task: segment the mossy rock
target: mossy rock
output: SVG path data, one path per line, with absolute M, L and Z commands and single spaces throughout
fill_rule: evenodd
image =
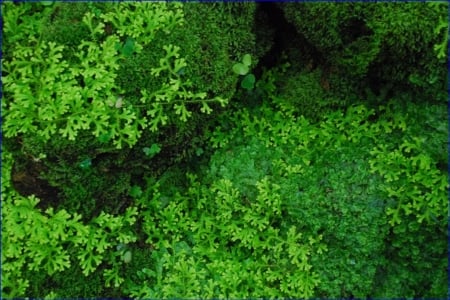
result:
M 285 103 L 283 104 L 294 109 L 299 115 L 303 115 L 313 121 L 320 121 L 326 113 L 337 108 L 343 108 L 348 104 L 346 99 L 341 99 L 336 97 L 333 92 L 329 90 L 328 82 L 326 81 L 324 72 L 319 69 L 311 70 L 304 69 L 297 73 L 295 68 L 285 74 L 281 74 L 279 79 L 280 83 L 280 91 L 278 97 Z
M 439 60 L 433 48 L 435 44 L 439 43 L 442 36 L 433 32 L 438 26 L 440 19 L 447 19 L 446 3 L 441 5 L 421 3 L 291 3 L 280 4 L 288 21 L 295 26 L 299 34 L 304 35 L 307 40 L 318 49 L 327 64 L 336 68 L 340 76 L 348 78 L 354 81 L 363 80 L 378 93 L 384 89 L 388 89 L 403 92 L 413 90 L 415 97 L 425 98 L 429 101 L 434 101 L 432 96 L 445 89 L 446 71 L 445 62 Z M 440 95 L 439 99 L 446 98 Z
M 132 148 L 117 150 L 110 141 L 102 142 L 87 131 L 80 131 L 75 141 L 58 138 L 42 141 L 32 134 L 23 135 L 20 141 L 23 146 L 19 149 L 15 146 L 15 156 L 26 160 L 44 153 L 47 157 L 41 161 L 45 168 L 40 176 L 61 192 L 53 197 L 60 200 L 58 205 L 87 216 L 94 214 L 102 209 L 111 213 L 118 213 L 117 209 L 128 196 L 128 192 L 133 184 L 138 184 L 146 176 L 156 176 L 172 165 L 187 160 L 195 155 L 195 151 L 203 142 L 205 138 L 203 132 L 220 108 L 219 104 L 210 104 L 214 111 L 211 115 L 202 114 L 198 106 L 188 103 L 187 106 L 192 115 L 186 122 L 181 121 L 175 111 L 167 110 L 168 124 L 155 132 L 144 130 L 140 139 Z M 195 92 L 206 92 L 208 99 L 217 96 L 228 99 L 233 96 L 239 79 L 232 71 L 233 64 L 249 52 L 254 58 L 255 36 L 252 32 L 256 3 L 160 3 L 166 12 L 176 11 L 181 6 L 184 21 L 169 30 L 163 28 L 155 31 L 154 39 L 139 52 L 133 51 L 121 57 L 119 70 L 116 71 L 115 83 L 123 92 L 123 98 L 138 111 L 143 107 L 140 99 L 142 89 L 151 92 L 158 91 L 162 84 L 168 78 L 151 76 L 151 68 L 159 66 L 161 58 L 165 56 L 164 45 L 175 45 L 180 47 L 179 56 L 186 59 L 187 67 L 179 74 L 182 81 L 191 81 L 189 89 Z M 110 22 L 106 22 L 101 32 L 93 36 L 82 19 L 88 14 L 92 15 L 94 25 L 101 21 L 101 14 L 116 11 L 117 3 L 57 3 L 50 6 L 54 10 L 44 16 L 41 36 L 42 42 L 54 42 L 59 45 L 64 45 L 63 59 L 76 65 L 80 63 L 76 55 L 81 41 L 88 41 L 100 44 L 111 34 L 117 34 L 116 29 Z M 159 144 L 162 152 L 152 158 L 147 157 L 142 149 L 155 143 Z M 87 160 L 93 163 L 85 170 L 80 169 L 80 162 Z M 44 199 L 43 205 L 54 205 L 55 199 Z M 125 41 L 127 36 L 121 36 L 121 42 Z M 123 7 L 135 5 L 128 3 Z

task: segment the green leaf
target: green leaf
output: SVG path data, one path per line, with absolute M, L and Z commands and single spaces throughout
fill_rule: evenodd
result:
M 184 104 L 176 104 L 174 105 L 175 113 L 178 115 L 180 115 L 180 120 L 184 122 L 186 122 L 188 117 L 190 117 L 192 113 L 187 110 Z
M 116 42 L 115 45 L 115 50 L 120 52 L 122 48 L 122 44 L 120 42 Z
M 121 50 L 121 52 L 124 56 L 128 57 L 132 55 L 135 49 L 135 43 L 133 38 L 128 37 Z
M 148 156 L 151 157 L 155 156 L 156 154 L 160 152 L 161 148 L 160 148 L 159 144 L 155 143 L 156 144 L 152 144 L 150 148 L 147 147 L 143 148 L 144 153 Z
M 97 138 L 101 143 L 105 143 L 108 142 L 111 138 L 112 137 L 110 132 L 102 134 Z
M 209 114 L 213 111 L 212 110 L 209 106 L 206 101 L 203 101 L 202 103 L 202 107 L 200 109 L 201 112 L 204 113 Z
M 238 63 L 233 66 L 233 70 L 236 74 L 241 75 L 246 75 L 249 71 L 249 67 L 241 63 Z
M 91 168 L 92 162 L 90 158 L 88 158 L 79 163 L 80 168 L 85 169 L 89 168 L 90 166 Z
M 253 74 L 249 74 L 245 76 L 241 83 L 241 87 L 249 90 L 253 89 L 255 84 L 255 80 L 256 80 L 254 75 Z
M 179 75 L 184 75 L 185 73 L 185 71 L 186 67 L 183 67 L 179 69 L 176 73 Z
M 106 287 L 110 287 L 112 282 L 113 284 L 114 282 L 114 287 L 119 287 L 120 285 L 124 280 L 124 279 L 119 276 L 117 267 L 112 269 L 105 269 L 104 272 L 105 283 Z
M 252 59 L 251 61 L 251 55 L 249 54 L 245 54 L 242 61 L 244 65 L 247 65 L 245 66 L 250 67 Z
M 142 190 L 139 186 L 135 185 L 136 186 L 132 186 L 130 190 L 129 195 L 134 198 L 138 198 L 139 197 L 142 195 Z
M 132 258 L 132 254 L 131 251 L 126 251 L 123 256 L 122 259 L 125 263 L 129 263 L 130 262 Z

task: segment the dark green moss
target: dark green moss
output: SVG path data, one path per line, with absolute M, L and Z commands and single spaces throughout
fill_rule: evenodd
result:
M 433 32 L 441 18 L 446 19 L 447 15 L 446 5 L 433 7 L 425 3 L 378 3 L 374 4 L 360 3 L 316 3 L 312 4 L 296 3 L 287 3 L 279 6 L 284 10 L 286 17 L 296 28 L 299 34 L 304 35 L 308 41 L 316 47 L 327 64 L 335 67 L 340 78 L 348 78 L 355 82 L 363 80 L 378 93 L 390 84 L 389 88 L 393 93 L 411 91 L 411 96 L 415 97 L 427 95 L 422 101 L 442 101 L 445 97 L 441 91 L 445 91 L 446 64 L 437 59 L 433 46 L 440 41 L 441 36 Z

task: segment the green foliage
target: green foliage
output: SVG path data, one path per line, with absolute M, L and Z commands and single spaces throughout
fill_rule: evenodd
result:
M 238 78 L 233 75 L 231 68 L 236 61 L 241 60 L 245 54 L 250 54 L 254 60 L 258 58 L 255 54 L 256 42 L 254 33 L 248 28 L 252 28 L 257 4 L 252 2 L 238 3 L 227 2 L 201 3 L 186 3 L 183 7 L 185 15 L 186 27 L 173 35 L 171 39 L 182 41 L 183 52 L 189 53 L 194 63 L 186 71 L 186 76 L 190 78 L 199 89 L 207 91 L 212 94 L 221 95 L 225 98 L 229 98 L 233 95 Z
M 348 109 L 346 114 L 338 112 L 328 115 L 319 125 L 312 125 L 303 117 L 295 117 L 289 112 L 273 112 L 273 108 L 263 107 L 258 110 L 238 112 L 232 118 L 234 127 L 226 133 L 218 129 L 212 138 L 212 143 L 219 147 L 202 182 L 190 174 L 183 188 L 167 193 L 152 181 L 139 200 L 147 241 L 155 251 L 153 256 L 155 269 L 144 267 L 139 274 L 146 280 L 145 288 L 132 282 L 128 288 L 130 295 L 137 297 L 178 297 L 182 295 L 193 297 L 257 297 L 261 295 L 279 297 L 288 295 L 330 297 L 355 295 L 359 297 L 374 294 L 392 297 L 400 294 L 392 287 L 412 282 L 406 275 L 411 269 L 399 269 L 396 262 L 390 262 L 387 258 L 393 249 L 384 245 L 401 242 L 406 249 L 419 241 L 411 234 L 406 242 L 389 234 L 389 205 L 394 199 L 378 188 L 385 184 L 383 177 L 372 175 L 367 157 L 371 157 L 371 161 L 382 161 L 371 155 L 371 150 L 376 148 L 374 142 L 405 130 L 405 121 L 400 117 L 371 124 L 366 120 L 376 112 L 359 105 Z M 437 266 L 436 262 L 416 252 L 417 259 L 409 264 L 415 268 L 424 265 Z M 423 250 L 440 248 L 433 253 L 441 257 L 445 247 L 436 239 Z M 415 283 L 429 285 L 424 277 L 417 277 Z M 421 296 L 423 289 L 415 288 L 408 291 Z M 380 285 L 380 274 L 389 275 Z M 429 224 L 424 228 L 431 231 L 436 226 Z M 291 261 L 286 265 L 285 256 Z M 395 269 L 395 277 L 390 276 Z
M 252 90 L 254 87 L 256 79 L 254 75 L 252 74 L 247 74 L 243 79 L 241 83 L 241 87 L 248 90 Z
M 293 70 L 284 74 L 280 73 L 276 74 L 281 87 L 278 91 L 279 95 L 279 100 L 274 101 L 283 102 L 283 106 L 293 109 L 311 120 L 320 120 L 325 114 L 333 109 L 339 108 L 343 108 L 347 102 L 337 98 L 330 92 L 324 89 L 320 84 L 322 75 L 320 70 L 315 70 L 310 72 L 306 71 L 298 73 Z
M 376 110 L 358 106 L 350 107 L 345 114 L 339 111 L 329 114 L 316 125 L 309 123 L 303 116 L 295 117 L 296 110 L 286 106 L 280 100 L 277 109 L 264 106 L 255 110 L 244 110 L 232 116 L 232 129 L 218 128 L 211 138 L 212 145 L 221 149 L 212 158 L 209 176 L 229 179 L 250 202 L 255 198 L 255 183 L 267 174 L 280 188 L 284 228 L 292 224 L 301 227 L 303 233 L 322 234 L 328 251 L 325 255 L 312 255 L 312 269 L 317 272 L 321 283 L 315 290 L 314 296 L 325 297 L 359 296 L 396 297 L 403 295 L 436 296 L 442 297 L 444 290 L 437 291 L 436 287 L 446 286 L 442 276 L 439 284 L 416 270 L 423 268 L 435 273 L 444 272 L 446 219 L 445 220 L 447 177 L 445 172 L 436 168 L 436 159 L 425 153 L 400 157 L 395 147 L 405 151 L 405 135 L 417 135 L 429 140 L 439 140 L 441 152 L 445 141 L 445 132 L 423 131 L 424 123 L 418 123 L 432 118 L 417 118 L 416 108 L 410 108 L 409 113 L 393 108 L 393 102 Z M 409 208 L 408 214 L 402 223 L 397 225 L 392 222 L 392 211 L 399 206 Z M 426 210 L 433 213 L 431 222 L 417 223 L 426 217 Z M 377 149 L 384 144 L 394 148 L 388 148 L 382 153 Z M 431 126 L 437 126 L 446 120 L 441 117 Z M 373 122 L 368 122 L 377 114 L 384 116 Z M 424 147 L 416 145 L 415 150 L 423 152 Z M 426 289 L 432 285 L 436 288 L 434 293 Z M 375 175 L 372 165 L 379 166 Z M 428 114 L 422 107 L 422 115 Z
M 370 163 L 370 171 L 384 177 L 379 189 L 389 200 L 385 211 L 391 228 L 385 254 L 392 261 L 384 266 L 378 276 L 379 288 L 374 296 L 389 294 L 399 296 L 416 296 L 441 298 L 447 291 L 443 284 L 448 260 L 443 258 L 446 254 L 448 204 L 447 199 L 448 184 L 446 143 L 447 135 L 445 106 L 420 106 L 412 104 L 402 108 L 392 102 L 382 108 L 383 118 L 378 121 L 392 135 L 391 139 L 398 141 L 395 145 L 382 143 L 372 149 Z M 403 136 L 395 135 L 396 128 L 404 132 Z M 403 116 L 409 116 L 415 119 L 413 123 Z M 430 274 L 424 278 L 418 274 Z
M 306 236 L 298 231 L 294 225 L 282 232 L 276 225 L 281 219 L 281 205 L 278 186 L 265 177 L 256 183 L 256 198 L 250 199 L 240 193 L 229 179 L 219 179 L 208 185 L 201 184 L 194 175 L 188 175 L 189 188 L 183 192 L 179 191 L 174 195 L 169 195 L 160 190 L 158 183 L 153 184 L 148 180 L 148 188 L 138 200 L 142 218 L 143 230 L 148 237 L 147 242 L 154 249 L 152 265 L 141 269 L 140 273 L 144 280 L 137 283 L 130 283 L 129 294 L 134 297 L 223 297 L 237 297 L 288 296 L 307 297 L 312 295 L 312 288 L 318 284 L 316 276 L 310 269 L 309 258 L 317 251 L 324 251 L 320 236 Z
M 429 97 L 440 97 L 441 73 L 439 60 L 431 47 L 441 42 L 443 5 L 364 5 L 359 3 L 306 5 L 286 4 L 285 15 L 298 28 L 299 36 L 291 32 L 281 39 L 290 45 L 275 68 L 264 70 L 257 82 L 250 70 L 271 43 L 266 35 L 259 46 L 253 31 L 256 3 L 90 3 L 85 5 L 61 3 L 5 3 L 4 98 L 2 103 L 6 139 L 2 153 L 2 297 L 221 298 L 338 298 L 446 297 L 447 206 L 444 198 L 448 189 L 446 108 Z M 26 195 L 20 186 L 27 183 L 39 191 L 44 180 L 58 190 L 46 199 Z M 368 92 L 365 106 L 356 95 L 360 89 Z M 224 110 L 217 108 L 234 95 L 236 100 Z M 326 16 L 330 21 L 326 28 L 316 20 Z M 391 77 L 395 94 L 383 82 Z
M 254 75 L 250 73 L 251 74 L 248 74 L 250 67 L 252 63 L 251 56 L 250 54 L 247 54 L 243 56 L 242 61 L 233 65 L 233 72 L 239 75 L 246 76 L 242 79 L 241 83 L 241 87 L 248 90 L 252 90 L 254 87 L 256 79 Z
M 124 143 L 133 146 L 141 135 L 141 129 L 148 127 L 153 132 L 159 129 L 159 125 L 166 125 L 168 118 L 164 106 L 169 104 L 182 121 L 186 122 L 191 113 L 186 108 L 186 103 L 198 102 L 202 104 L 201 112 L 211 113 L 208 102 L 220 102 L 223 106 L 227 100 L 217 97 L 206 101 L 204 92 L 196 93 L 189 90 L 192 82 L 180 80 L 179 71 L 187 66 L 185 59 L 179 57 L 179 47 L 172 45 L 163 46 L 166 54 L 159 62 L 159 67 L 151 68 L 151 75 L 158 77 L 163 74 L 166 78 L 159 89 L 155 91 L 142 90 L 141 102 L 147 107 L 146 114 L 152 119 L 148 120 L 139 114 L 138 106 L 134 106 L 121 96 L 123 91 L 116 86 L 115 80 L 120 58 L 117 54 L 117 45 L 120 37 L 128 37 L 124 45 L 119 47 L 120 52 L 129 57 L 133 51 L 141 51 L 143 47 L 151 42 L 155 32 L 163 28 L 167 33 L 172 28 L 182 23 L 182 13 L 178 5 L 173 12 L 164 6 L 152 3 L 134 10 L 130 5 L 118 13 L 113 11 L 102 15 L 98 18 L 88 11 L 83 17 L 83 23 L 88 27 L 94 42 L 83 40 L 78 46 L 77 61 L 69 63 L 61 57 L 64 46 L 51 42 L 41 42 L 33 35 L 28 36 L 28 44 L 17 46 L 15 50 L 14 59 L 4 64 L 7 75 L 3 80 L 5 87 L 5 93 L 10 99 L 4 103 L 5 119 L 4 127 L 6 138 L 22 134 L 35 134 L 45 142 L 57 133 L 70 140 L 75 140 L 79 130 L 90 130 L 97 138 L 107 134 L 117 148 L 121 148 Z M 117 35 L 109 35 L 100 45 L 96 41 L 96 36 L 104 33 L 104 23 L 98 19 L 112 23 L 117 31 Z M 145 19 L 155 20 L 146 27 L 141 26 Z M 18 77 L 28 79 L 17 85 Z M 33 59 L 27 62 L 27 57 L 33 53 Z M 30 41 L 35 41 L 37 45 L 29 45 Z
M 438 25 L 434 28 L 434 33 L 438 36 L 442 33 L 442 38 L 440 42 L 434 45 L 434 49 L 437 54 L 437 58 L 442 59 L 447 58 L 449 28 L 448 21 L 444 16 L 440 16 Z M 436 13 L 440 14 L 448 9 L 448 8 L 446 3 L 433 2 L 435 3 L 431 2 L 427 4 L 433 8 Z M 446 29 L 443 31 L 441 30 Z
M 422 148 L 423 141 L 418 138 L 414 138 L 411 140 L 405 140 L 397 149 L 390 149 L 382 144 L 373 150 L 371 154 L 380 158 L 371 162 L 371 171 L 376 172 L 381 174 L 389 184 L 380 187 L 386 192 L 390 198 L 395 200 L 396 206 L 387 209 L 387 214 L 391 216 L 389 223 L 393 226 L 401 223 L 401 217 L 403 214 L 407 216 L 412 214 L 416 216 L 418 223 L 425 221 L 433 223 L 433 220 L 441 220 L 447 215 L 442 209 L 447 203 L 446 191 L 447 187 L 447 178 L 440 173 L 432 159 L 427 154 L 423 153 Z
M 71 212 L 77 212 L 83 215 L 83 220 L 89 220 L 101 210 L 115 215 L 120 209 L 121 206 L 129 200 L 127 196 L 131 187 L 131 178 L 133 174 L 130 170 L 132 166 L 128 169 L 123 171 L 114 171 L 121 164 L 117 161 L 113 163 L 109 160 L 101 159 L 97 158 L 93 159 L 84 157 L 79 160 L 71 163 L 60 161 L 52 165 L 53 172 L 42 176 L 53 186 L 58 188 L 59 192 L 55 197 L 57 199 L 45 199 L 53 205 L 60 209 L 65 209 Z M 70 171 L 71 176 L 67 176 Z
M 159 153 L 161 149 L 159 145 L 157 144 L 152 144 L 150 148 L 147 147 L 143 148 L 144 153 L 148 156 L 152 157 L 158 153 Z
M 5 135 L 12 145 L 20 143 L 20 150 L 13 155 L 22 159 L 44 154 L 48 157 L 42 161 L 45 166 L 42 176 L 60 189 L 68 209 L 84 205 L 83 213 L 101 205 L 115 206 L 129 189 L 127 176 L 138 177 L 149 169 L 158 174 L 169 165 L 194 155 L 203 139 L 202 130 L 209 119 L 213 119 L 213 110 L 220 105 L 225 105 L 238 79 L 229 72 L 233 57 L 251 51 L 252 41 L 244 26 L 251 23 L 251 14 L 254 4 L 245 5 L 245 11 L 234 5 L 214 5 L 222 9 L 221 20 L 216 15 L 208 21 L 212 26 L 204 26 L 204 12 L 212 10 L 209 6 L 174 3 L 125 3 L 120 5 L 100 3 L 84 5 L 73 3 L 58 3 L 46 8 L 30 3 L 15 5 L 5 4 L 5 31 L 8 37 L 3 44 L 8 45 L 3 66 L 4 99 L 2 103 Z M 148 156 L 141 150 L 157 142 L 166 158 L 162 161 L 157 154 Z M 91 161 L 90 172 L 80 172 L 78 163 L 89 157 Z M 221 41 L 216 39 L 224 24 L 231 25 Z M 241 23 L 231 14 L 236 12 L 250 18 Z M 111 169 L 121 183 L 118 188 L 114 186 Z M 202 39 L 198 39 L 196 21 L 202 29 Z M 206 58 L 214 62 L 209 68 L 202 62 Z M 198 50 L 204 42 L 208 46 L 201 54 Z M 246 40 L 246 47 L 241 47 L 240 39 Z M 117 194 L 100 192 L 106 190 L 119 192 Z M 215 82 L 210 79 L 213 73 Z
M 312 268 L 318 275 L 320 283 L 314 290 L 314 295 L 319 297 L 356 296 L 364 296 L 370 294 L 376 270 L 382 262 L 378 257 L 382 255 L 384 238 L 387 230 L 383 209 L 383 200 L 376 189 L 380 179 L 374 178 L 368 171 L 368 165 L 365 158 L 370 148 L 370 140 L 362 138 L 370 133 L 367 127 L 358 125 L 371 113 L 362 107 L 351 108 L 345 116 L 339 113 L 328 116 L 320 125 L 312 125 L 303 117 L 296 118 L 289 112 L 274 111 L 268 107 L 262 107 L 260 113 L 252 116 L 248 111 L 243 111 L 235 120 L 241 126 L 232 131 L 235 137 L 232 141 L 240 140 L 241 146 L 231 143 L 213 157 L 211 162 L 210 177 L 223 177 L 233 182 L 242 194 L 252 202 L 255 197 L 254 187 L 260 176 L 268 175 L 272 183 L 279 186 L 282 217 L 279 227 L 285 230 L 295 224 L 303 234 L 314 236 L 323 236 L 324 246 L 329 251 L 311 256 Z
M 8 152 L 2 152 L 3 171 L 2 176 L 2 217 L 3 221 L 2 232 L 2 264 L 3 268 L 2 287 L 2 297 L 17 297 L 24 296 L 27 288 L 30 284 L 29 280 L 21 276 L 25 270 L 43 272 L 50 275 L 66 270 L 74 263 L 79 264 L 84 275 L 87 276 L 102 264 L 106 267 L 104 271 L 106 286 L 110 284 L 118 286 L 124 281 L 118 274 L 121 264 L 120 254 L 114 250 L 114 246 L 120 244 L 126 244 L 136 241 L 136 237 L 131 228 L 135 221 L 136 208 L 129 208 L 124 215 L 116 217 L 102 212 L 86 225 L 80 221 L 81 216 L 77 214 L 70 214 L 65 210 L 56 211 L 51 207 L 42 212 L 36 206 L 40 200 L 33 196 L 25 197 L 21 196 L 11 188 L 9 175 L 13 157 Z
M 446 70 L 442 60 L 437 58 L 432 45 L 442 42 L 442 35 L 437 36 L 445 26 L 440 24 L 447 24 L 447 4 L 411 3 L 384 3 L 380 4 L 354 3 L 319 3 L 314 5 L 301 3 L 290 3 L 282 6 L 285 16 L 296 28 L 299 34 L 304 35 L 309 42 L 320 52 L 321 58 L 326 64 L 334 67 L 341 78 L 349 78 L 355 86 L 359 81 L 366 78 L 377 91 L 386 83 L 392 84 L 391 89 L 395 92 L 414 92 L 414 98 L 419 96 L 423 100 L 436 101 L 436 95 L 439 94 L 439 101 L 446 101 L 446 95 L 444 95 Z M 406 79 L 412 74 L 421 79 L 411 82 Z M 324 24 L 323 19 L 328 19 Z M 423 99 L 425 93 L 427 99 Z
M 15 5 L 5 4 L 5 29 L 8 34 L 5 44 L 9 45 L 3 66 L 4 98 L 2 102 L 5 136 L 11 145 L 21 143 L 13 156 L 22 160 L 44 154 L 42 176 L 60 191 L 57 199 L 45 199 L 43 206 L 56 202 L 58 207 L 82 214 L 86 220 L 101 209 L 113 213 L 129 199 L 122 200 L 129 192 L 131 178 L 139 178 L 144 171 L 160 172 L 169 165 L 193 155 L 202 139 L 202 128 L 217 103 L 224 105 L 231 89 L 226 87 L 227 95 L 222 96 L 207 89 L 202 91 L 200 85 L 206 85 L 189 71 L 190 66 L 198 63 L 188 51 L 188 41 L 179 39 L 174 32 L 185 33 L 183 5 L 179 3 L 128 3 L 123 5 L 101 4 L 80 5 L 75 3 L 58 3 L 46 9 L 30 3 Z M 142 149 L 157 143 L 167 159 L 159 160 L 157 151 L 147 155 Z M 128 68 L 131 61 L 138 63 L 140 68 Z M 231 59 L 225 60 L 229 71 Z M 232 79 L 235 85 L 235 76 L 224 74 Z M 132 84 L 122 81 L 125 76 Z M 222 53 L 226 41 L 221 44 Z M 150 58 L 143 62 L 141 57 Z
M 448 29 L 449 29 L 447 20 L 443 19 L 445 18 L 440 18 L 438 26 L 435 29 L 434 33 L 436 34 L 440 34 L 443 28 L 444 30 L 442 42 L 439 43 L 435 45 L 433 49 L 437 52 L 437 58 L 442 59 L 447 57 L 448 34 Z
M 242 62 L 239 62 L 233 65 L 233 70 L 236 74 L 241 75 L 245 75 L 249 72 L 249 68 L 251 65 L 251 56 L 248 54 L 247 54 L 242 58 Z
M 2 14 L 9 17 L 3 19 L 3 29 L 8 38 L 2 41 L 3 59 L 7 60 L 12 58 L 12 54 L 19 41 L 26 41 L 28 37 L 36 34 L 36 32 L 42 32 L 45 28 L 45 22 L 52 12 L 52 8 L 40 6 L 41 5 L 34 5 L 30 2 L 19 5 L 14 5 L 11 3 L 6 3 L 2 4 Z M 23 15 L 28 15 L 26 22 L 21 21 Z
M 181 69 L 187 66 L 184 59 L 178 59 L 180 47 L 171 45 L 163 47 L 166 52 L 166 56 L 160 60 L 160 67 L 151 69 L 151 74 L 158 78 L 163 73 L 167 78 L 160 89 L 151 93 L 151 94 L 145 90 L 141 91 L 142 95 L 141 102 L 149 106 L 147 112 L 147 116 L 151 117 L 149 124 L 149 129 L 154 132 L 158 130 L 159 124 L 166 125 L 168 118 L 164 111 L 164 106 L 173 104 L 173 109 L 176 115 L 179 115 L 179 119 L 185 123 L 192 113 L 186 109 L 186 103 L 202 103 L 200 111 L 209 114 L 213 110 L 209 107 L 208 102 L 218 102 L 223 106 L 228 102 L 220 97 L 205 100 L 207 94 L 204 92 L 198 93 L 194 93 L 188 89 L 192 84 L 189 80 L 181 81 L 179 73 Z
M 41 16 L 41 22 L 44 24 L 42 29 L 34 32 L 33 34 L 40 33 L 43 41 L 53 42 L 59 45 L 65 45 L 64 57 L 70 61 L 75 58 L 76 51 L 72 49 L 77 47 L 82 40 L 89 40 L 91 37 L 91 32 L 88 26 L 82 21 L 87 9 L 86 5 L 82 3 L 73 3 L 69 5 L 71 10 L 70 14 L 66 13 L 67 3 L 61 2 L 56 2 L 51 8 L 51 15 L 47 18 L 42 18 L 42 16 L 38 14 L 34 15 L 37 17 Z M 29 13 L 27 17 L 31 17 Z M 92 19 L 92 16 L 87 20 Z
M 25 134 L 35 135 L 45 141 L 58 134 L 70 140 L 75 140 L 79 130 L 90 130 L 97 137 L 106 133 L 110 133 L 117 147 L 121 148 L 123 143 L 134 144 L 139 136 L 138 126 L 145 126 L 142 120 L 134 122 L 136 115 L 131 108 L 125 107 L 121 108 L 110 105 L 120 92 L 115 88 L 113 71 L 118 68 L 114 45 L 117 41 L 117 37 L 110 37 L 99 48 L 96 44 L 89 42 L 82 42 L 79 48 L 79 66 L 70 65 L 65 61 L 61 61 L 63 46 L 58 46 L 53 43 L 39 44 L 37 49 L 19 46 L 15 53 L 15 59 L 11 62 L 4 62 L 5 70 L 8 75 L 4 77 L 4 83 L 6 98 L 4 102 L 4 129 L 6 137 L 10 137 Z M 33 59 L 27 63 L 25 58 L 33 52 Z M 17 77 L 28 79 L 17 85 Z M 77 81 L 79 77 L 83 78 L 84 88 Z
M 124 44 L 123 45 L 119 43 L 116 44 L 116 50 L 117 50 L 123 55 L 127 57 L 130 57 L 135 51 L 135 44 L 133 39 L 129 37 L 128 37 Z
M 334 3 L 319 3 L 315 5 L 295 3 L 291 3 L 282 7 L 287 19 L 293 23 L 299 33 L 305 35 L 306 39 L 314 45 L 332 63 L 337 65 L 353 75 L 362 75 L 366 73 L 369 65 L 377 55 L 380 50 L 379 40 L 373 37 L 373 32 L 371 32 L 371 28 L 367 28 L 365 21 L 374 8 L 360 3 L 343 3 L 342 5 Z M 330 21 L 326 24 L 317 20 L 328 19 Z

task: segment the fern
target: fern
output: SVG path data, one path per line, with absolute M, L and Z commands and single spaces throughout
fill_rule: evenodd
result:
M 152 131 L 157 131 L 161 125 L 166 125 L 170 112 L 163 107 L 169 103 L 173 112 L 185 123 L 192 113 L 186 109 L 189 103 L 201 104 L 201 112 L 210 113 L 211 109 L 207 103 L 217 102 L 224 106 L 228 102 L 220 97 L 206 99 L 206 93 L 192 91 L 192 85 L 188 80 L 182 81 L 179 72 L 187 66 L 185 58 L 180 58 L 179 47 L 172 45 L 163 46 L 166 54 L 160 61 L 160 67 L 152 67 L 152 76 L 165 76 L 160 88 L 155 91 L 142 90 L 141 102 L 146 105 L 134 105 L 127 98 L 122 96 L 123 91 L 116 86 L 115 81 L 122 57 L 118 53 L 117 45 L 123 35 L 137 40 L 129 47 L 138 52 L 150 43 L 155 33 L 159 30 L 166 31 L 181 24 L 183 16 L 178 4 L 171 10 L 166 5 L 154 4 L 127 5 L 120 13 L 110 12 L 97 16 L 87 11 L 83 18 L 83 23 L 88 27 L 93 41 L 82 40 L 75 55 L 75 61 L 66 61 L 63 57 L 64 46 L 42 41 L 30 32 L 28 37 L 35 45 L 26 44 L 17 46 L 13 59 L 5 61 L 4 68 L 7 74 L 3 79 L 6 99 L 3 105 L 5 137 L 13 137 L 24 134 L 35 135 L 44 142 L 58 134 L 70 140 L 76 140 L 79 131 L 89 131 L 96 137 L 102 139 L 107 136 L 119 150 L 125 145 L 134 146 L 147 126 Z M 103 34 L 104 22 L 112 22 L 115 26 L 118 33 L 107 36 L 101 44 L 97 37 Z M 13 23 L 18 21 L 17 15 L 26 11 L 15 11 L 11 8 L 5 16 L 8 24 L 8 30 L 12 31 Z M 147 117 L 140 114 L 143 106 Z M 147 25 L 142 27 L 144 19 Z
M 2 200 L 3 204 L 2 215 L 3 224 L 2 229 L 2 264 L 4 273 L 2 279 L 2 297 L 24 297 L 30 281 L 22 277 L 23 270 L 33 270 L 51 275 L 68 269 L 77 258 L 85 276 L 89 275 L 103 263 L 111 264 L 111 269 L 106 269 L 104 273 L 107 279 L 107 284 L 112 280 L 116 287 L 124 281 L 118 273 L 123 261 L 114 247 L 120 244 L 128 244 L 136 241 L 136 236 L 130 229 L 136 220 L 137 208 L 129 208 L 124 215 L 117 217 L 108 214 L 102 213 L 86 225 L 81 222 L 81 216 L 77 214 L 70 215 L 65 209 L 55 212 L 53 208 L 48 208 L 44 213 L 36 207 L 40 200 L 33 196 L 25 197 L 21 196 L 11 188 L 9 175 L 12 162 L 12 158 L 10 153 L 3 151 L 2 156 L 3 169 L 2 176 Z

